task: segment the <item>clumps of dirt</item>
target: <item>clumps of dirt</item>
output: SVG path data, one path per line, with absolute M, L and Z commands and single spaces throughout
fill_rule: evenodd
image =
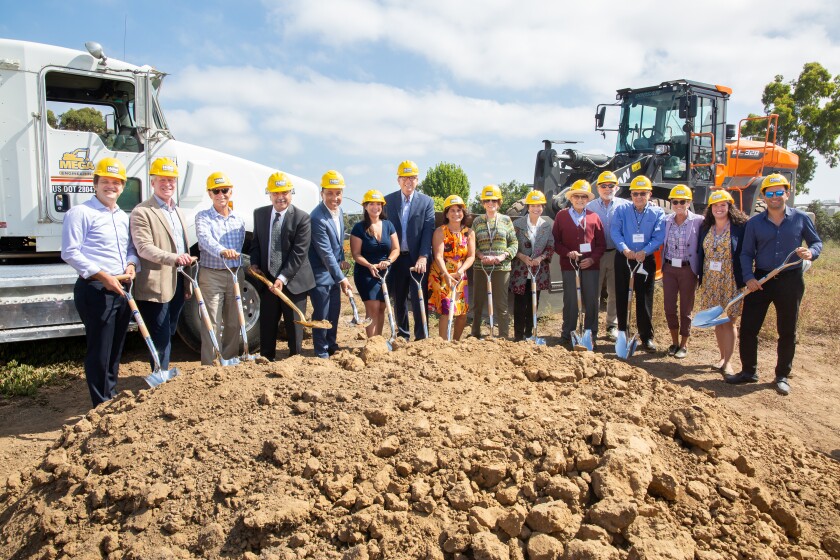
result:
M 65 429 L 38 466 L 11 476 L 0 488 L 0 556 L 8 558 L 167 559 L 171 558 L 516 559 L 612 560 L 617 559 L 840 558 L 840 465 L 750 418 L 739 418 L 708 395 L 652 378 L 637 368 L 592 354 L 504 341 L 418 342 L 389 351 L 378 337 L 359 349 L 340 351 L 329 360 L 297 357 L 271 364 L 185 369 L 179 377 L 153 390 L 122 394 Z

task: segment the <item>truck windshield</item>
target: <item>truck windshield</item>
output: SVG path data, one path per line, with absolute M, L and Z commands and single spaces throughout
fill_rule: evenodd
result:
M 685 119 L 679 117 L 679 91 L 656 91 L 630 92 L 622 101 L 616 153 L 638 153 L 643 152 L 652 153 L 656 143 L 670 143 L 671 157 L 667 159 L 663 168 L 663 179 L 682 179 L 686 176 L 688 148 L 688 136 L 684 129 Z

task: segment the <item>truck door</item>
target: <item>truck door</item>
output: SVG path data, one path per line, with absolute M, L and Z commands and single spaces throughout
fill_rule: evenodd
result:
M 63 222 L 63 216 L 70 208 L 87 200 L 93 193 L 93 173 L 96 162 L 105 157 L 119 158 L 126 167 L 128 178 L 125 189 L 118 202 L 122 209 L 129 211 L 142 200 L 144 193 L 143 181 L 146 176 L 146 158 L 143 144 L 134 121 L 135 85 L 133 78 L 68 69 L 61 67 L 47 67 L 41 71 L 41 113 L 47 117 L 41 119 L 42 145 L 42 161 L 46 217 L 52 222 Z

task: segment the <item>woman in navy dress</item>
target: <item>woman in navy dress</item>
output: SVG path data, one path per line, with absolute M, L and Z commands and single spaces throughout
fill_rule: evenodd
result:
M 385 209 L 385 198 L 379 190 L 369 190 L 364 195 L 362 203 L 364 215 L 363 221 L 356 223 L 351 232 L 350 241 L 351 253 L 355 261 L 354 278 L 357 290 L 365 306 L 366 316 L 372 319 L 371 324 L 366 328 L 367 336 L 381 335 L 384 323 L 385 308 L 384 297 L 381 286 L 380 271 L 387 269 L 400 254 L 399 241 L 393 224 L 387 220 Z

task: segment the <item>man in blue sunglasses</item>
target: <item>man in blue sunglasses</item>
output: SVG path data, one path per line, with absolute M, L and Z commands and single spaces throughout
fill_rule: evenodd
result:
M 758 280 L 783 264 L 793 250 L 800 259 L 811 260 L 817 259 L 823 246 L 812 221 L 805 212 L 786 206 L 790 193 L 790 182 L 782 174 L 771 174 L 762 181 L 760 189 L 768 209 L 755 215 L 747 222 L 740 259 L 744 280 L 750 292 L 745 298 L 742 315 L 739 351 L 742 368 L 740 373 L 726 376 L 725 381 L 732 384 L 753 383 L 758 381 L 757 365 L 758 335 L 771 302 L 776 310 L 778 335 L 775 380 L 776 391 L 782 395 L 790 394 L 789 378 L 795 351 L 797 317 L 804 289 L 802 265 L 786 269 L 761 286 Z M 808 248 L 802 246 L 803 239 Z

